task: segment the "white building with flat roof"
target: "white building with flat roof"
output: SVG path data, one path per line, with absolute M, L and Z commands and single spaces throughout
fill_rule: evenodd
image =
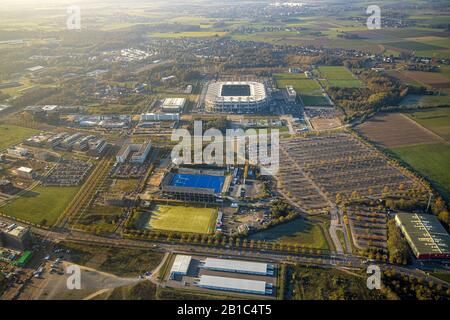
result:
M 242 293 L 257 294 L 264 295 L 273 293 L 272 284 L 271 284 L 264 281 L 235 278 L 223 277 L 218 276 L 202 275 L 197 283 L 197 286 L 208 289 L 237 292 Z
M 191 263 L 192 257 L 190 256 L 177 254 L 171 268 L 170 275 L 170 279 L 173 279 L 177 277 L 181 277 L 186 275 L 189 269 Z
M 125 144 L 120 150 L 116 156 L 116 163 L 125 163 L 130 156 L 131 155 L 130 163 L 144 163 L 149 155 L 152 145 L 150 140 L 142 144 Z
M 163 103 L 162 107 L 162 111 L 164 112 L 175 113 L 181 112 L 184 108 L 186 104 L 186 99 L 184 98 L 166 98 Z
M 4 246 L 20 250 L 23 250 L 30 247 L 32 241 L 31 232 L 29 227 L 21 226 L 14 223 L 4 228 L 0 228 L 0 245 L 2 242 Z
M 16 172 L 18 176 L 29 179 L 33 179 L 34 177 L 34 172 L 32 168 L 26 167 L 18 167 L 20 168 L 16 169 Z
M 239 260 L 222 259 L 212 258 L 206 258 L 200 266 L 202 268 L 210 270 L 228 272 L 248 274 L 263 275 L 273 275 L 274 271 L 273 269 L 273 265 L 265 263 L 256 262 Z
M 13 148 L 8 148 L 7 151 L 8 155 L 14 156 L 17 157 L 22 157 L 26 156 L 29 152 L 28 149 L 23 148 L 19 147 L 11 147 Z
M 140 145 L 136 152 L 132 154 L 130 162 L 133 163 L 144 163 L 146 160 L 151 150 L 152 145 L 150 141 L 149 141 L 145 143 L 141 145 Z
M 288 85 L 283 92 L 283 95 L 286 103 L 293 103 L 296 101 L 297 95 L 297 94 L 293 86 L 289 85 Z
M 27 71 L 32 72 L 32 73 L 41 71 L 45 69 L 45 67 L 38 65 L 40 66 L 36 66 L 32 67 L 26 69 Z
M 140 120 L 144 122 L 147 121 L 179 121 L 180 119 L 180 114 L 178 113 L 143 113 L 145 114 L 141 114 Z

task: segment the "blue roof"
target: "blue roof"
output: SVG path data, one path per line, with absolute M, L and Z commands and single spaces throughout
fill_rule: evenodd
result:
M 193 174 L 176 174 L 170 183 L 171 186 L 183 187 L 192 188 L 197 188 L 214 189 L 214 193 L 220 193 L 225 180 L 224 176 L 201 175 Z

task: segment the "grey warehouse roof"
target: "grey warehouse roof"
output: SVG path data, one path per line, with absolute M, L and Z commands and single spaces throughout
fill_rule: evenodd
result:
M 227 270 L 235 272 L 250 273 L 255 273 L 266 274 L 268 267 L 266 263 L 254 262 L 238 260 L 221 259 L 211 258 L 206 258 L 203 267 L 209 269 L 216 269 Z
M 198 284 L 199 286 L 204 287 L 209 287 L 221 289 L 226 289 L 236 291 L 242 291 L 253 292 L 262 294 L 266 294 L 266 282 L 264 281 L 253 280 L 223 277 L 216 276 L 202 275 Z

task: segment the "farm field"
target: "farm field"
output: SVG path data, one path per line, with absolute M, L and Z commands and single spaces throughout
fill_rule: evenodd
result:
M 395 113 L 381 114 L 371 118 L 370 120 L 357 127 L 358 131 L 381 146 L 385 147 L 397 157 L 406 163 L 433 183 L 438 190 L 442 191 L 448 198 L 450 195 L 450 144 L 447 142 L 450 136 L 450 109 L 442 108 L 430 110 L 414 112 L 406 114 Z
M 439 143 L 435 144 L 427 144 L 390 148 L 391 151 L 412 167 L 431 181 L 440 191 L 444 192 L 447 198 L 450 198 L 450 144 L 446 143 Z
M 0 211 L 8 215 L 35 223 L 41 223 L 45 220 L 47 225 L 51 225 L 56 222 L 58 218 L 63 212 L 67 206 L 74 197 L 78 191 L 80 187 L 38 187 L 30 191 L 29 191 L 19 198 L 13 201 L 5 206 L 0 208 Z
M 400 102 L 400 106 L 404 106 L 409 107 L 413 106 L 420 107 L 436 107 L 448 105 L 450 104 L 450 95 L 444 92 L 440 95 L 421 95 L 409 94 Z
M 304 104 L 304 105 L 321 106 L 326 106 L 331 105 L 329 101 L 324 95 L 322 88 L 316 80 L 310 79 L 306 79 L 300 74 L 296 74 L 291 77 L 285 76 L 287 75 L 275 77 L 277 87 L 280 89 L 286 88 L 286 86 L 291 85 L 293 86 L 297 93 L 301 98 Z
M 407 114 L 409 117 L 421 125 L 441 136 L 443 138 L 450 141 L 450 108 L 442 108 L 438 109 L 409 113 Z
M 253 234 L 248 238 L 257 241 L 257 240 L 274 241 L 291 245 L 299 245 L 300 247 L 316 249 L 328 250 L 329 248 L 320 226 L 316 223 L 301 217 L 292 221 L 273 227 L 268 230 L 263 231 Z
M 362 82 L 353 75 L 346 67 L 342 66 L 320 66 L 318 69 L 321 76 L 326 79 L 326 83 L 332 87 L 347 88 L 360 88 L 364 86 Z
M 434 50 L 432 51 L 417 51 L 416 55 L 430 57 L 441 59 L 449 59 L 450 57 L 450 50 Z
M 152 214 L 148 226 L 151 228 L 155 229 L 179 232 L 185 232 L 205 234 L 210 234 L 214 232 L 215 224 L 217 216 L 217 209 L 213 208 L 183 207 L 183 206 L 157 205 Z
M 425 43 L 434 45 L 445 48 L 450 49 L 450 39 L 442 37 L 421 37 L 413 39 L 416 40 L 414 41 Z
M 412 145 L 424 143 L 435 143 L 443 141 L 439 136 L 435 135 L 413 121 L 405 115 L 398 113 L 387 113 L 383 114 L 378 114 L 362 124 L 356 127 L 357 131 L 379 145 L 385 147 L 394 147 L 408 145 Z
M 416 81 L 426 86 L 443 89 L 450 88 L 450 79 L 445 76 L 441 73 L 435 72 L 410 71 L 409 71 L 401 71 L 402 74 L 413 81 Z
M 285 25 L 287 29 L 277 31 L 257 32 L 250 34 L 231 33 L 232 39 L 240 41 L 250 41 L 263 42 L 281 45 L 300 45 L 307 46 L 312 45 L 327 48 L 342 48 L 362 50 L 380 54 L 386 51 L 392 52 L 397 55 L 403 52 L 415 52 L 417 56 L 432 56 L 444 58 L 450 54 L 449 46 L 447 42 L 446 34 L 443 29 L 409 28 L 383 28 L 383 30 L 369 30 L 361 25 L 355 25 L 348 20 L 342 19 L 334 19 L 329 16 L 323 17 L 318 16 L 314 17 L 303 17 L 300 19 L 293 18 Z M 359 39 L 351 39 L 339 37 L 344 32 L 359 37 Z M 305 28 L 302 30 L 289 30 L 290 27 L 300 27 Z M 264 26 L 264 23 L 254 23 L 252 20 L 252 25 Z M 284 26 L 284 22 L 277 22 Z
M 392 42 L 382 43 L 387 47 L 391 47 L 395 48 L 408 50 L 413 51 L 437 50 L 445 49 L 446 48 L 440 46 L 422 42 L 410 41 L 401 41 L 397 42 Z
M 16 144 L 38 132 L 32 129 L 15 126 L 9 125 L 0 125 L 0 150 L 8 147 L 12 145 Z

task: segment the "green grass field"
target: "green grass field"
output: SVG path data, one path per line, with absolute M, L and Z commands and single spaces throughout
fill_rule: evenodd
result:
M 401 41 L 397 42 L 392 42 L 384 43 L 385 46 L 391 47 L 408 50 L 415 51 L 423 51 L 436 50 L 445 49 L 445 48 L 435 45 L 427 43 L 411 41 Z
M 296 91 L 300 96 L 302 100 L 305 105 L 330 105 L 329 101 L 323 95 L 322 88 L 316 80 L 312 79 L 306 79 L 299 74 L 288 77 L 289 74 L 285 74 L 283 75 L 275 77 L 277 87 L 280 89 L 284 88 L 288 85 L 292 85 Z
M 16 144 L 38 132 L 32 129 L 15 126 L 7 125 L 0 125 L 0 150 L 8 147 L 12 145 Z
M 353 75 L 346 67 L 342 66 L 320 66 L 318 69 L 321 76 L 327 79 L 328 85 L 333 87 L 346 88 L 359 88 L 364 86 L 362 82 Z
M 450 141 L 450 108 L 440 108 L 436 109 L 427 111 L 422 111 L 406 114 L 411 118 L 418 123 L 423 126 L 439 135 L 445 139 Z
M 217 217 L 217 209 L 213 208 L 203 208 L 165 205 L 157 205 L 150 218 L 149 225 L 151 228 L 156 229 L 179 232 L 184 232 L 206 234 L 210 234 L 214 232 L 215 228 L 215 224 Z
M 431 40 L 423 42 L 427 43 L 441 47 L 443 47 L 449 49 L 450 49 L 450 39 L 446 38 L 439 38 Z
M 450 144 L 446 143 L 440 143 L 436 144 L 428 144 L 408 146 L 393 148 L 389 149 L 402 159 L 412 167 L 433 182 L 436 187 L 446 195 L 447 199 L 450 198 Z
M 300 79 L 306 79 L 306 75 L 303 73 L 276 73 L 278 74 L 273 74 L 273 77 L 278 80 L 287 79 L 291 80 Z
M 408 94 L 400 103 L 401 106 L 405 106 L 409 107 L 413 106 L 420 107 L 436 107 L 445 105 L 449 104 L 450 98 L 450 94 L 445 93 L 441 95 L 422 95 Z
M 447 282 L 450 283 L 450 273 L 441 272 L 439 273 L 432 273 L 431 275 Z
M 295 79 L 281 79 L 276 81 L 278 89 L 279 88 L 284 88 L 288 85 L 292 85 L 297 92 L 303 93 L 307 93 L 311 94 L 314 93 L 321 94 L 322 90 L 319 84 L 315 80 L 311 79 L 297 79 L 293 78 Z
M 303 218 L 299 218 L 297 219 L 254 234 L 250 236 L 250 239 L 258 240 L 275 241 L 287 244 L 293 245 L 297 244 L 302 247 L 316 249 L 321 249 L 328 250 L 329 248 L 321 228 L 318 224 Z
M 79 189 L 78 187 L 37 187 L 5 206 L 0 208 L 0 212 L 25 220 L 35 223 L 42 223 L 43 219 L 47 221 L 47 225 L 51 225 L 56 222 L 58 218 L 63 212 L 67 206 L 77 193 Z

